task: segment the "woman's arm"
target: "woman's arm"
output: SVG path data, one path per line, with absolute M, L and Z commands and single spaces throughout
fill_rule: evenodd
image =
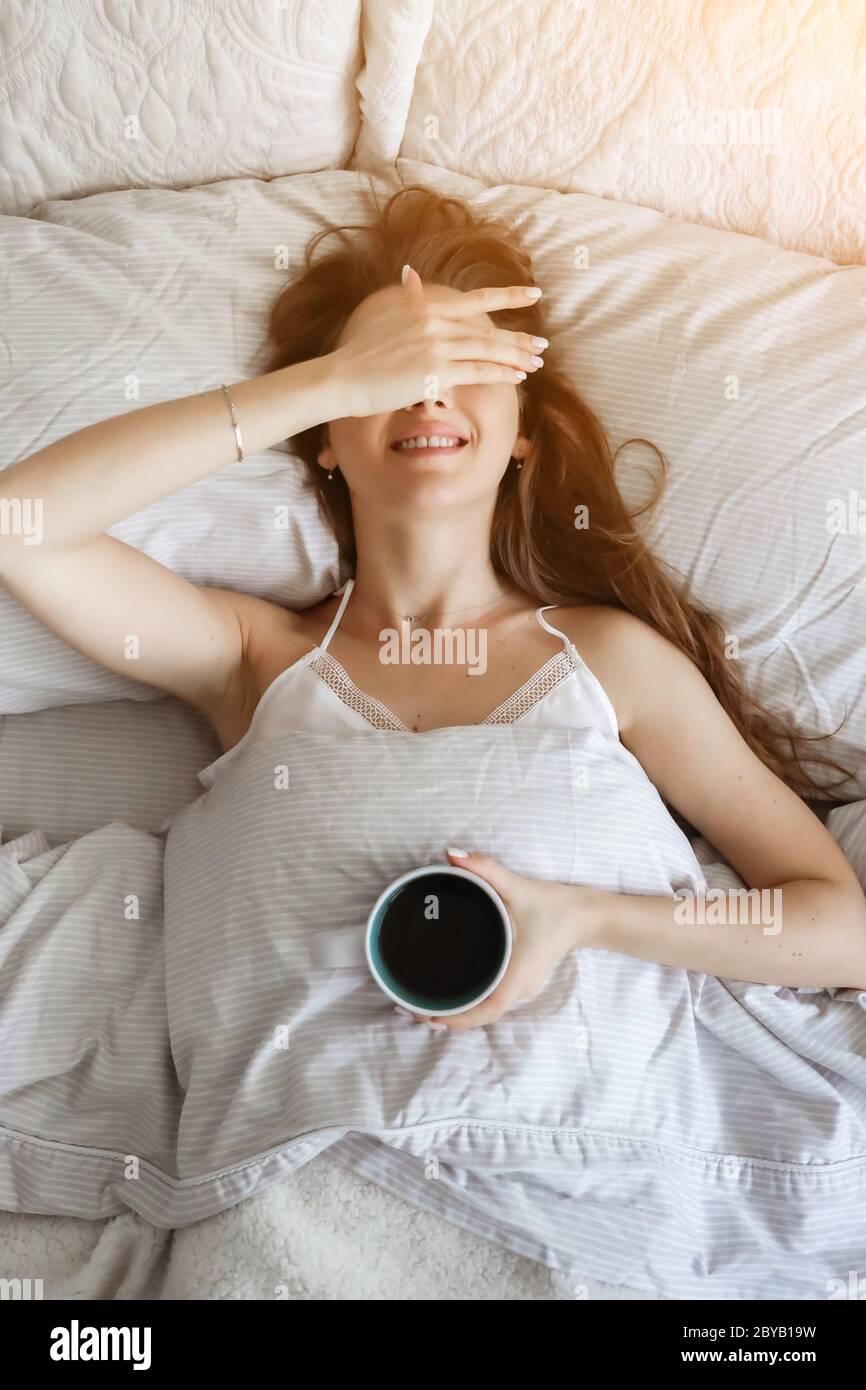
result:
M 534 998 L 561 959 L 575 949 L 599 949 L 726 978 L 776 984 L 866 988 L 866 914 L 862 894 L 832 881 L 792 880 L 782 886 L 785 908 L 764 937 L 762 926 L 722 920 L 718 925 L 689 926 L 676 921 L 682 905 L 675 897 L 633 895 L 530 877 L 516 873 L 486 854 L 448 849 L 448 861 L 478 874 L 497 891 L 506 904 L 513 929 L 513 953 L 502 982 L 481 1004 L 461 1014 L 444 1017 L 413 1015 L 418 1021 L 453 1032 L 494 1023 L 519 1002 Z M 789 907 L 788 892 L 796 902 Z
M 244 678 L 246 639 L 264 600 L 191 583 L 147 555 L 104 532 L 104 528 L 158 499 L 225 467 L 236 458 L 235 434 L 223 391 L 217 390 L 152 406 L 94 424 L 52 444 L 0 474 L 0 495 L 38 504 L 42 533 L 36 544 L 11 529 L 0 535 L 0 580 L 26 609 L 75 649 L 113 671 L 187 700 L 207 715 L 245 708 L 248 697 Z M 334 403 L 322 359 L 293 366 L 231 387 L 246 451 L 258 451 L 326 417 Z
M 105 529 L 155 501 L 224 468 L 236 459 L 235 435 L 225 394 L 219 389 L 143 408 L 93 424 L 52 444 L 0 473 L 0 565 L 0 581 L 46 626 L 78 650 L 110 669 L 185 698 L 206 713 L 247 706 L 251 680 L 245 656 L 248 632 L 269 605 L 253 597 L 192 585 L 149 557 L 105 533 Z M 432 379 L 445 386 L 514 380 L 516 371 L 531 372 L 535 346 L 527 333 L 462 326 L 480 312 L 524 306 L 534 298 L 531 286 L 470 290 L 446 305 L 428 306 L 417 273 L 411 271 L 402 293 L 392 294 L 381 315 L 347 343 L 327 355 L 231 386 L 246 453 L 256 453 L 322 422 L 395 410 L 421 397 Z M 28 527 L 4 524 L 17 505 Z
M 597 925 L 582 924 L 595 938 L 586 944 L 724 977 L 772 984 L 866 987 L 866 899 L 851 867 L 830 834 L 798 796 L 779 780 L 747 746 L 694 663 L 652 628 L 626 613 L 610 614 L 604 654 L 590 663 L 610 692 L 616 691 L 621 742 L 635 754 L 663 798 L 699 830 L 753 891 L 705 902 L 605 893 L 597 900 Z
M 486 382 L 514 382 L 516 369 L 533 370 L 535 348 L 529 335 L 499 328 L 463 328 L 464 320 L 480 313 L 525 306 L 539 292 L 524 286 L 467 291 L 454 301 L 429 307 L 414 270 L 403 290 L 366 329 L 329 354 L 232 385 L 231 393 L 239 419 L 246 454 L 261 451 L 314 425 L 351 415 L 364 416 L 398 409 L 422 397 L 432 378 L 443 387 Z M 2 497 L 38 500 L 44 517 L 39 545 L 23 535 L 0 533 L 0 574 L 29 554 L 78 545 L 155 501 L 224 468 L 236 459 L 235 433 L 224 393 L 219 389 L 150 406 L 90 425 L 48 446 L 2 472 Z
M 866 898 L 848 861 L 820 820 L 751 752 L 693 662 L 653 629 L 627 613 L 603 608 L 583 611 L 571 634 L 615 705 L 622 743 L 636 756 L 663 798 L 699 830 L 749 887 L 706 901 L 664 896 L 627 894 L 523 876 L 484 854 L 448 851 L 449 861 L 481 875 L 505 900 L 514 930 L 514 954 L 501 984 L 482 1004 L 460 1015 L 420 1020 L 455 1032 L 492 1023 L 521 1000 L 533 998 L 562 956 L 575 949 L 601 949 L 725 978 L 773 985 L 866 988 Z
M 866 989 L 866 907 L 847 886 L 834 880 L 794 878 L 757 896 L 733 893 L 705 900 L 705 922 L 700 902 L 692 904 L 669 898 L 600 892 L 596 908 L 598 915 L 594 926 L 580 920 L 581 912 L 575 913 L 575 929 L 583 944 L 726 978 L 787 986 L 845 987 Z
M 0 474 L 2 496 L 40 504 L 41 536 L 36 546 L 23 535 L 0 532 L 0 575 L 38 553 L 79 545 L 153 502 L 221 470 L 236 459 L 236 441 L 229 409 L 221 388 L 145 407 L 91 425 L 49 445 Z M 231 392 L 241 426 L 245 453 L 259 452 L 327 418 L 335 402 L 326 359 L 321 357 L 232 385 Z

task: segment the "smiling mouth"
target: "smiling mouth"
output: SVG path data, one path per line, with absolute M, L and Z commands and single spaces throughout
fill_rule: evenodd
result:
M 390 450 L 399 454 L 413 456 L 422 455 L 426 456 L 435 454 L 450 455 L 455 454 L 465 447 L 468 441 L 458 440 L 453 444 L 408 444 L 401 441 L 389 445 Z

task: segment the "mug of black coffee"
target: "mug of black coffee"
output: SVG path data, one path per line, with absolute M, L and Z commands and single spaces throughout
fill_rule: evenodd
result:
M 365 926 L 323 933 L 314 940 L 311 950 L 315 966 L 348 967 L 366 965 L 380 989 L 396 1003 L 414 1012 L 439 1016 L 462 1013 L 478 1004 L 496 988 L 508 967 L 512 948 L 512 929 L 505 903 L 492 887 L 471 871 L 447 864 L 423 866 L 407 872 L 387 886 L 374 903 Z

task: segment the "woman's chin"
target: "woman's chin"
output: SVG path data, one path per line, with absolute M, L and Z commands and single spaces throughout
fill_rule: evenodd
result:
M 419 510 L 439 509 L 467 500 L 468 482 L 464 469 L 454 462 L 449 466 L 438 463 L 426 465 L 419 460 L 400 471 L 397 476 L 391 475 L 385 481 L 386 504 L 395 503 L 402 510 L 408 505 L 416 514 Z
M 458 457 L 458 451 L 442 451 L 442 457 L 437 456 L 436 450 L 399 453 L 386 471 L 388 486 L 401 490 L 408 487 L 414 490 L 444 487 L 450 490 L 466 473 L 466 459 Z M 459 452 L 465 455 L 465 448 Z

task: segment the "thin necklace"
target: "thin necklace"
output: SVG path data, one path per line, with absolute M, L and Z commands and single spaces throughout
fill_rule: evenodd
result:
M 506 592 L 502 592 L 495 597 L 486 604 L 482 605 L 468 605 L 458 608 L 454 608 L 450 610 L 443 610 L 439 616 L 442 617 L 471 610 L 481 612 L 491 607 L 497 602 L 506 596 Z M 398 615 L 393 613 L 388 616 L 399 616 L 401 621 L 412 623 L 424 621 L 426 615 L 416 615 L 402 614 Z

